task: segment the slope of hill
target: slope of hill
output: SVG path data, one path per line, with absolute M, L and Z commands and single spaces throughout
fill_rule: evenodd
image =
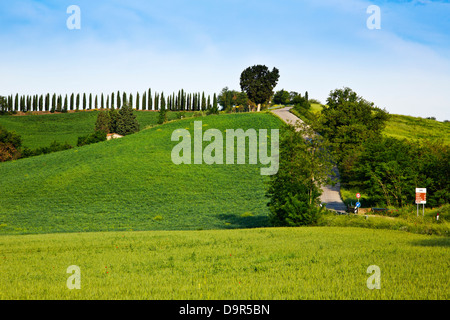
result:
M 258 227 L 267 225 L 268 210 L 266 206 L 265 187 L 266 176 L 260 176 L 260 165 L 174 165 L 171 159 L 172 148 L 178 143 L 170 141 L 173 130 L 187 128 L 193 134 L 194 120 L 202 120 L 204 129 L 217 128 L 223 132 L 227 129 L 278 128 L 282 122 L 272 115 L 260 113 L 256 114 L 237 114 L 187 119 L 152 128 L 124 138 L 36 157 L 0 164 L 0 189 L 2 195 L 0 199 L 0 234 L 125 230 L 188 229 L 230 228 L 237 227 Z
M 81 111 L 72 113 L 61 113 L 36 115 L 16 116 L 0 116 L 0 124 L 6 129 L 10 131 L 14 131 L 22 136 L 23 145 L 32 149 L 42 147 L 47 147 L 54 141 L 61 143 L 68 143 L 73 146 L 76 146 L 78 137 L 92 133 L 95 127 L 98 111 Z M 150 125 L 155 125 L 158 120 L 158 112 L 138 111 L 134 111 L 142 129 Z M 176 119 L 176 112 L 168 112 L 168 116 L 169 120 Z
M 384 135 L 400 139 L 418 140 L 423 139 L 442 139 L 446 144 L 450 143 L 450 122 L 439 122 L 439 121 L 409 116 L 392 114 L 388 122 L 384 131 Z

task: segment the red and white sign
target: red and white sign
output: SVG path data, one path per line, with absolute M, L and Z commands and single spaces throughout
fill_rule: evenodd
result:
M 426 195 L 427 189 L 425 188 L 416 188 L 416 204 L 426 204 Z
M 356 197 L 358 200 L 361 196 L 361 194 L 359 193 L 358 194 L 357 192 Z

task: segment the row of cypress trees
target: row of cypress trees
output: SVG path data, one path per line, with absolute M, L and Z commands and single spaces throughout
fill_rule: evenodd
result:
M 35 111 L 66 112 L 70 110 L 114 109 L 120 109 L 123 105 L 127 103 L 137 110 L 159 110 L 162 108 L 173 111 L 205 111 L 212 108 L 217 108 L 217 98 L 215 92 L 212 99 L 210 95 L 206 96 L 205 93 L 186 93 L 183 89 L 166 97 L 163 92 L 152 94 L 151 88 L 141 94 L 137 91 L 136 96 L 119 91 L 108 94 L 93 95 L 89 93 L 65 95 L 65 96 L 47 93 L 46 95 L 10 95 L 6 96 L 6 111 L 21 111 L 22 112 Z

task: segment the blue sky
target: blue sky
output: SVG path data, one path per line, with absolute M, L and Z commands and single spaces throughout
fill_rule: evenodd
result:
M 154 91 L 171 93 L 182 88 L 189 92 L 218 93 L 224 87 L 239 89 L 239 75 L 246 67 L 257 64 L 265 64 L 270 68 L 277 67 L 280 71 L 280 79 L 276 89 L 301 92 L 308 91 L 309 95 L 324 102 L 331 90 L 348 86 L 365 98 L 392 113 L 426 117 L 434 116 L 441 120 L 450 119 L 450 7 L 449 1 L 281 0 L 169 0 L 165 1 L 111 0 L 81 1 L 49 0 L 33 1 L 0 1 L 0 31 L 2 71 L 0 94 L 42 94 L 55 92 L 62 94 L 75 92 L 110 93 L 118 90 L 135 93 L 150 88 Z M 368 30 L 366 22 L 370 15 L 366 11 L 369 5 L 378 5 L 381 10 L 381 30 Z M 66 11 L 70 5 L 79 5 L 81 12 L 81 30 L 68 30 L 66 22 L 70 15 Z

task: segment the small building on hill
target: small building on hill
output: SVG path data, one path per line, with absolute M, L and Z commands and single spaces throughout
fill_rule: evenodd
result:
M 107 134 L 107 140 L 122 138 L 124 136 L 114 133 L 109 133 L 111 134 Z

